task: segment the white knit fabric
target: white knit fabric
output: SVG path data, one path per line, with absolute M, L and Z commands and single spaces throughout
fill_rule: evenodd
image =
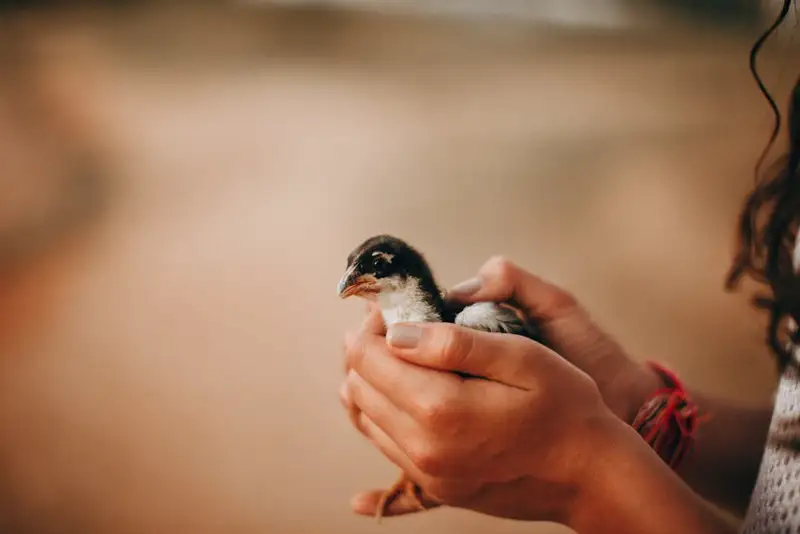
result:
M 800 534 L 800 375 L 794 366 L 790 366 L 782 377 L 778 389 L 769 433 L 756 485 L 742 530 L 744 534 Z M 795 245 L 794 263 L 797 270 L 800 265 L 800 235 Z
M 743 534 L 800 534 L 800 451 L 800 447 L 791 447 L 792 442 L 800 444 L 800 376 L 794 367 L 790 367 L 783 376 L 779 386 L 769 434 L 756 485 L 743 527 Z

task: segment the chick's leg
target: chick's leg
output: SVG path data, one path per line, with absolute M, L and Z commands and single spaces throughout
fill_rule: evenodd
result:
M 423 502 L 422 489 L 403 473 L 397 480 L 382 496 L 376 508 L 375 517 L 378 522 L 380 522 L 387 510 L 396 499 L 404 495 L 408 497 L 411 502 L 421 510 L 425 510 L 426 508 Z
M 380 499 L 375 512 L 375 518 L 379 523 L 391 504 L 399 497 L 406 495 L 409 497 L 410 502 L 417 506 L 421 511 L 427 509 L 423 503 L 423 493 L 421 488 L 403 473 L 397 480 L 388 490 L 384 492 Z M 349 415 L 352 423 L 358 426 L 360 411 L 354 406 L 349 409 Z

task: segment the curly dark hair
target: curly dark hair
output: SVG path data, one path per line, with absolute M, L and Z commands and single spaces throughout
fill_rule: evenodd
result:
M 750 57 L 750 69 L 762 93 L 769 103 L 775 118 L 772 134 L 756 165 L 756 187 L 748 196 L 740 215 L 738 233 L 738 251 L 726 281 L 726 289 L 734 289 L 743 276 L 748 275 L 769 288 L 770 296 L 756 296 L 754 302 L 757 307 L 768 310 L 770 315 L 767 340 L 776 357 L 780 373 L 792 362 L 792 345 L 800 338 L 794 325 L 800 324 L 800 276 L 795 271 L 793 264 L 795 241 L 800 223 L 800 175 L 797 168 L 800 163 L 800 78 L 795 84 L 790 97 L 788 113 L 788 150 L 762 174 L 762 167 L 781 130 L 782 117 L 779 108 L 761 80 L 756 67 L 757 56 L 764 43 L 785 19 L 792 5 L 792 0 L 785 0 L 777 19 L 752 47 Z

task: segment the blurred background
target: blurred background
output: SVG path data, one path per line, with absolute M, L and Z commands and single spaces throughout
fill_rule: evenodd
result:
M 778 2 L 556 0 L 350 0 L 281 2 L 3 2 L 0 17 L 0 531 L 20 533 L 358 533 L 377 532 L 556 533 L 557 526 L 518 524 L 447 509 L 377 525 L 350 513 L 347 501 L 355 491 L 391 483 L 398 472 L 352 429 L 338 402 L 343 331 L 358 324 L 363 304 L 339 301 L 334 291 L 350 249 L 370 235 L 389 231 L 425 251 L 444 286 L 470 276 L 491 255 L 501 253 L 574 291 L 636 358 L 664 360 L 695 386 L 753 405 L 768 401 L 775 384 L 774 368 L 763 345 L 764 318 L 748 306 L 749 287 L 734 295 L 723 291 L 739 206 L 753 182 L 753 166 L 773 124 L 747 68 L 748 48 L 776 14 Z M 781 105 L 799 72 L 794 13 L 760 56 L 762 74 Z

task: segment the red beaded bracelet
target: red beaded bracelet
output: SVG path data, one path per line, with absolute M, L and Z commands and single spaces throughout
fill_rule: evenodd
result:
M 681 462 L 694 445 L 697 426 L 706 417 L 700 418 L 698 407 L 690 398 L 682 383 L 673 372 L 654 362 L 646 362 L 661 377 L 665 386 L 654 392 L 645 402 L 639 410 L 633 422 L 632 426 L 655 451 L 672 469 L 677 469 Z

